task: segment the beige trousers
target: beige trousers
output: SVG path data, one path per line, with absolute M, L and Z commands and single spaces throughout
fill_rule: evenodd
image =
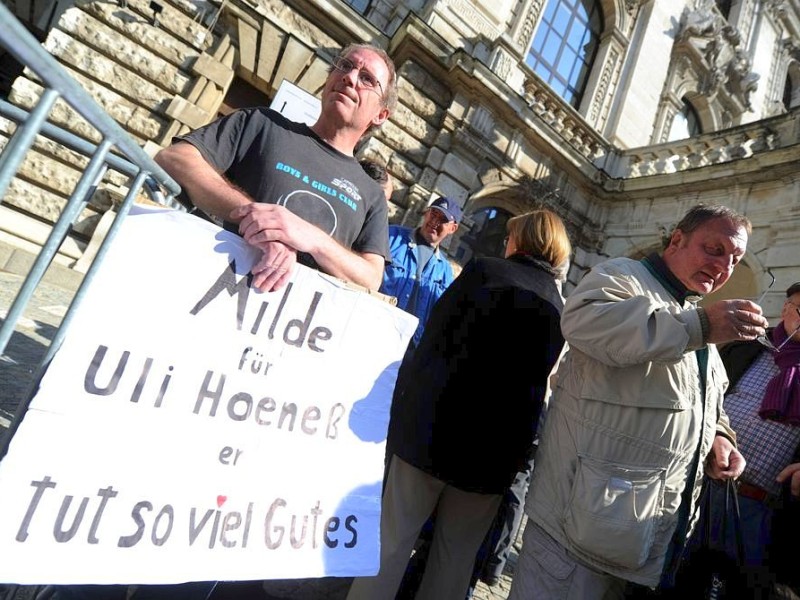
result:
M 586 566 L 572 557 L 564 548 L 535 523 L 528 521 L 523 536 L 523 545 L 516 568 L 508 600 L 624 600 L 627 586 L 626 581 Z
M 422 527 L 436 508 L 437 512 L 430 554 L 416 600 L 463 600 L 466 595 L 477 552 L 501 502 L 501 495 L 473 493 L 460 490 L 412 466 L 392 455 L 382 500 L 380 572 L 374 577 L 355 578 L 348 595 L 347 600 L 394 600 L 407 565 L 412 549 Z

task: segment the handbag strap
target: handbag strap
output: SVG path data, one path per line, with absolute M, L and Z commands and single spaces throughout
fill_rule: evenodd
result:
M 711 517 L 712 499 L 711 486 L 715 484 L 709 477 L 705 477 L 704 486 L 701 492 L 702 496 L 702 505 L 701 512 L 705 515 L 702 541 L 705 548 L 711 548 Z
M 721 541 L 724 546 L 728 533 L 728 519 L 732 517 L 736 548 L 736 554 L 735 559 L 738 567 L 745 566 L 745 554 L 741 524 L 741 519 L 735 480 L 727 479 L 722 484 L 725 488 L 725 493 L 721 526 Z M 712 516 L 712 499 L 711 486 L 716 484 L 711 478 L 706 478 L 702 492 L 702 510 L 705 514 L 702 536 L 703 546 L 707 548 L 713 548 L 711 534 Z
M 734 530 L 736 539 L 737 556 L 737 560 L 739 567 L 745 566 L 745 554 L 742 531 L 740 511 L 735 481 L 731 479 L 726 480 L 727 492 L 727 496 L 732 499 L 733 509 Z M 729 512 L 726 509 L 726 514 Z

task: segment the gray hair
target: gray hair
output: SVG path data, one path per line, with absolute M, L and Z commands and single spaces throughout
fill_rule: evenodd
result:
M 669 245 L 672 235 L 676 230 L 680 230 L 685 234 L 691 233 L 707 222 L 716 219 L 728 219 L 738 227 L 744 228 L 749 235 L 752 231 L 752 225 L 749 219 L 745 216 L 723 205 L 716 205 L 698 204 L 691 208 L 683 217 L 664 241 L 665 248 Z

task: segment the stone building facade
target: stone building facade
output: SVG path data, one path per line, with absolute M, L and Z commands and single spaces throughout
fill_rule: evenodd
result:
M 463 204 L 467 218 L 447 250 L 461 264 L 475 254 L 500 253 L 506 219 L 541 203 L 554 208 L 568 222 L 576 250 L 569 280 L 574 284 L 586 269 L 610 256 L 638 256 L 656 248 L 681 215 L 696 202 L 720 202 L 747 214 L 755 225 L 747 255 L 724 294 L 755 298 L 767 282 L 767 268 L 778 278 L 764 305 L 768 317 L 779 315 L 783 289 L 800 278 L 800 168 L 800 2 L 794 0 L 39 0 L 2 0 L 114 119 L 151 153 L 170 143 L 171 138 L 238 107 L 268 103 L 284 79 L 318 95 L 332 58 L 347 42 L 370 42 L 386 49 L 398 67 L 400 101 L 394 115 L 366 142 L 361 154 L 386 164 L 395 182 L 390 221 L 415 224 L 431 199 L 444 194 Z M 51 144 L 40 143 L 28 157 L 0 210 L 0 237 L 35 244 L 32 231 L 53 218 L 80 172 L 80 158 Z M 125 182 L 112 174 L 81 217 L 62 252 L 64 261 L 77 260 L 104 212 L 113 206 Z M 0 53 L 0 92 L 16 105 L 30 108 L 41 89 L 33 77 Z M 57 106 L 52 120 L 90 140 L 92 129 L 66 107 Z M 0 145 L 12 126 L 0 123 Z

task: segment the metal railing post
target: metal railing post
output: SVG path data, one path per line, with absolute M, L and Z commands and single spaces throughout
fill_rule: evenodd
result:
M 25 155 L 33 144 L 36 135 L 49 114 L 52 107 L 60 95 L 55 89 L 45 90 L 35 108 L 31 113 L 29 119 L 23 125 L 19 126 L 0 155 L 0 205 L 11 180 L 22 162 Z

